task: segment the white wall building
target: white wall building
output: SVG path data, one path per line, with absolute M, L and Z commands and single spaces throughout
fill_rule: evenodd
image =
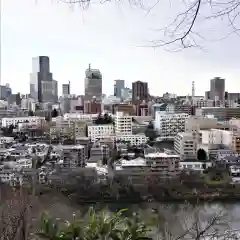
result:
M 141 145 L 146 143 L 148 139 L 144 134 L 137 134 L 135 135 L 117 135 L 116 138 L 117 142 L 118 140 L 122 141 L 121 140 L 129 142 L 127 141 L 129 141 L 131 145 Z
M 90 141 L 94 142 L 98 140 L 101 140 L 106 137 L 111 136 L 114 134 L 114 129 L 112 124 L 106 125 L 89 125 L 88 128 L 88 137 L 92 140 Z
M 90 120 L 95 119 L 97 118 L 99 114 L 89 114 L 73 113 L 67 113 L 65 114 L 64 115 L 64 119 L 69 120 L 69 119 L 84 120 L 86 121 Z
M 120 135 L 132 135 L 132 116 L 127 115 L 123 112 L 118 112 L 116 113 L 115 122 L 115 131 L 117 136 Z
M 189 115 L 184 113 L 174 114 L 164 114 L 161 112 L 156 112 L 155 119 L 155 127 L 159 134 L 162 139 L 174 139 L 178 132 L 184 132 L 185 130 L 185 123 L 186 121 L 189 117 Z
M 29 124 L 33 124 L 37 126 L 41 126 L 43 120 L 45 120 L 45 118 L 43 117 L 32 116 L 30 117 L 24 117 L 8 118 L 2 118 L 2 127 L 9 127 L 11 125 L 17 125 L 19 123 L 24 123 L 28 122 Z
M 210 162 L 180 162 L 180 169 L 183 170 L 196 171 L 200 171 L 202 172 L 203 170 L 208 168 L 212 166 L 212 163 Z
M 175 138 L 174 141 L 174 149 L 180 156 L 180 157 L 182 160 L 187 159 L 195 159 L 197 158 L 197 154 L 199 139 L 199 134 L 194 132 L 185 132 L 183 133 L 178 133 Z
M 216 129 L 211 129 L 209 132 L 209 144 L 223 144 L 223 145 L 231 147 L 232 145 L 232 139 L 233 133 L 231 131 Z

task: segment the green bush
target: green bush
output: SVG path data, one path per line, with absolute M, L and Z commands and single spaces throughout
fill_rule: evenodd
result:
M 96 212 L 92 207 L 88 214 L 81 219 L 77 219 L 75 214 L 70 222 L 66 222 L 62 225 L 57 223 L 47 215 L 45 214 L 42 215 L 40 225 L 40 229 L 37 234 L 39 239 L 54 240 L 99 240 L 103 239 L 112 240 L 129 240 L 152 239 L 148 237 L 149 231 L 145 223 L 144 224 L 136 214 L 131 218 L 124 217 L 123 214 L 126 210 L 126 209 L 121 210 L 114 214 L 104 211 L 100 212 Z

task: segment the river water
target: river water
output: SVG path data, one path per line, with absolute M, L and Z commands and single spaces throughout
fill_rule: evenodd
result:
M 109 204 L 105 205 L 101 203 L 95 204 L 94 205 L 95 208 L 100 209 L 106 208 L 111 211 L 115 212 L 121 209 L 128 209 L 125 216 L 131 216 L 133 212 L 141 212 L 142 216 L 150 216 L 146 213 L 156 212 L 156 209 L 160 209 L 160 213 L 164 209 L 166 215 L 172 216 L 173 217 L 168 219 L 169 225 L 171 224 L 175 225 L 175 219 L 181 219 L 181 215 L 182 216 L 186 217 L 187 214 L 192 215 L 191 209 L 198 209 L 202 214 L 208 218 L 203 218 L 201 214 L 200 219 L 205 219 L 199 221 L 207 221 L 211 220 L 211 217 L 220 213 L 223 213 L 223 218 L 222 216 L 221 222 L 225 225 L 218 227 L 225 232 L 228 227 L 233 230 L 240 233 L 240 203 L 230 203 L 226 204 L 220 203 L 203 204 L 196 206 L 184 204 L 175 203 L 170 204 L 152 203 L 144 203 L 138 204 L 124 203 L 118 202 L 120 203 Z M 193 219 L 190 219 L 190 223 L 194 221 Z M 220 240 L 224 238 L 222 238 L 214 238 Z M 204 239 L 212 239 L 207 237 Z M 235 239 L 234 237 L 230 239 Z M 180 214 L 184 213 L 184 215 Z M 191 238 L 186 239 L 192 239 Z

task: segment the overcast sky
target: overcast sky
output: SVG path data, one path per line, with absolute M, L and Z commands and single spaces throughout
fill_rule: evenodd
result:
M 164 26 L 171 17 L 169 9 L 169 0 L 164 1 L 146 16 L 146 11 L 124 5 L 108 4 L 94 4 L 88 9 L 83 11 L 77 7 L 73 10 L 63 4 L 53 0 L 2 0 L 2 83 L 10 83 L 14 92 L 29 93 L 29 74 L 31 70 L 31 60 L 32 56 L 46 55 L 50 57 L 50 66 L 54 79 L 58 81 L 60 90 L 62 84 L 70 80 L 72 84 L 71 93 L 80 94 L 84 92 L 84 72 L 90 62 L 93 68 L 99 68 L 103 76 L 103 92 L 109 94 L 113 93 L 113 79 L 125 79 L 127 86 L 131 87 L 131 82 L 139 80 L 148 82 L 151 94 L 159 95 L 165 92 L 174 92 L 178 94 L 191 94 L 191 82 L 195 80 L 196 94 L 201 95 L 209 88 L 209 79 L 218 76 L 226 78 L 226 88 L 231 92 L 240 92 L 240 71 L 239 67 L 240 59 L 240 38 L 232 35 L 227 40 L 203 43 L 206 50 L 190 49 L 175 53 L 168 52 L 161 48 L 156 49 L 143 47 L 138 47 L 147 45 L 150 40 L 161 38 L 160 33 L 153 30 Z M 217 31 L 224 31 L 224 25 L 218 22 L 220 30 L 210 24 L 199 25 L 199 31 L 204 28 L 208 36 Z M 175 6 L 174 11 L 178 10 L 179 6 Z M 207 28 L 211 25 L 211 29 Z

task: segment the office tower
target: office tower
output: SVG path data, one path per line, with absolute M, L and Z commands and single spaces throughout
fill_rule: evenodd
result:
M 125 81 L 123 80 L 115 80 L 114 83 L 114 96 L 119 97 L 117 98 L 121 98 L 121 93 L 123 88 L 124 90 L 125 86 Z
M 138 102 L 142 102 L 143 100 L 148 101 L 148 83 L 146 82 L 137 81 L 132 83 L 132 102 L 134 103 Z
M 57 81 L 53 80 L 52 74 L 50 71 L 49 57 L 45 56 L 38 56 L 40 57 L 36 57 L 32 58 L 32 72 L 30 75 L 30 95 L 31 97 L 39 102 L 53 102 L 55 103 L 58 99 L 58 85 Z
M 225 98 L 225 79 L 219 78 L 221 77 L 217 77 L 213 79 L 210 82 L 210 99 L 215 101 L 220 100 L 224 100 Z
M 93 98 L 99 101 L 102 99 L 102 76 L 101 72 L 97 69 L 91 69 L 91 65 L 89 63 L 89 67 L 85 72 L 85 100 L 87 100 L 91 101 Z
M 68 84 L 62 84 L 62 96 L 66 96 L 70 95 L 70 80 Z

